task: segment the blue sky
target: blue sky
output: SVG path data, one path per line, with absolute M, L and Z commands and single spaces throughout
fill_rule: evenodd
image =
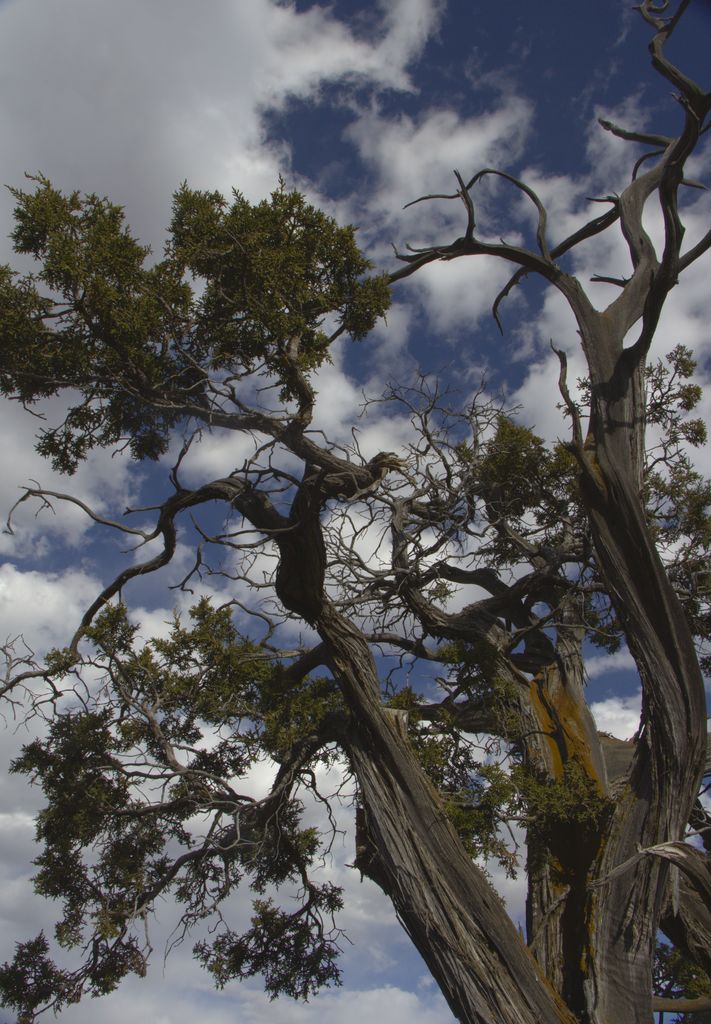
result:
M 403 211 L 404 204 L 424 193 L 451 191 L 453 167 L 470 176 L 482 166 L 497 166 L 530 180 L 551 210 L 551 235 L 561 237 L 591 209 L 586 199 L 622 189 L 630 167 L 630 149 L 595 126 L 599 114 L 629 126 L 673 131 L 676 112 L 668 87 L 650 72 L 645 25 L 626 2 L 601 0 L 595 3 L 441 0 L 277 4 L 274 0 L 62 0 L 4 0 L 0 5 L 0 181 L 21 186 L 24 172 L 43 171 L 58 187 L 103 193 L 125 206 L 133 232 L 160 252 L 172 192 L 185 178 L 193 187 L 242 191 L 254 201 L 270 193 L 280 174 L 339 219 L 359 225 L 361 243 L 383 270 L 394 267 L 391 245 L 451 240 L 461 233 L 457 204 L 427 204 Z M 490 303 L 507 276 L 504 267 L 460 262 L 426 272 L 398 288 L 388 321 L 359 347 L 339 346 L 317 380 L 319 425 L 335 440 L 346 438 L 357 420 L 364 454 L 393 449 L 404 440 L 404 424 L 380 413 L 359 421 L 363 390 L 373 396 L 390 380 L 423 370 L 455 374 L 464 390 L 485 374 L 548 440 L 563 435 L 549 337 L 569 352 L 572 377 L 583 372 L 573 327 L 559 299 L 531 284 L 505 306 L 503 340 L 489 316 Z M 104 1000 L 100 1013 L 105 1024 L 136 1014 L 160 1024 L 245 1022 L 361 1021 L 364 1015 L 387 1013 L 390 1024 L 444 1024 L 452 1019 L 379 892 L 345 868 L 353 852 L 346 841 L 326 870 L 348 888 L 344 986 L 303 1006 L 267 1002 L 256 983 L 216 995 L 182 946 L 163 968 L 161 937 L 170 929 L 170 908 L 160 907 L 153 974 Z M 55 516 L 19 515 L 15 536 L 0 536 L 0 635 L 22 634 L 36 651 L 63 644 L 119 556 L 75 509 L 58 507 Z M 17 780 L 0 776 L 0 960 L 10 954 L 13 942 L 51 925 L 51 910 L 31 896 L 32 812 L 39 800 Z M 673 292 L 658 337 L 658 356 L 680 342 L 696 350 L 702 384 L 711 374 L 709 259 L 691 267 L 685 288 Z M 160 486 L 160 479 L 103 452 L 92 457 L 71 482 L 71 490 L 107 514 L 138 503 Z M 7 403 L 0 410 L 0 510 L 8 509 L 28 479 L 67 490 L 31 450 L 37 423 Z M 624 737 L 635 731 L 637 679 L 622 656 L 590 661 L 591 690 L 600 727 Z M 696 0 L 669 53 L 700 79 L 708 68 L 711 1 Z M 530 237 L 531 214 L 503 187 L 484 195 L 485 234 Z M 174 570 L 132 594 L 147 635 L 161 628 L 176 597 L 165 589 L 190 561 L 186 545 Z M 233 467 L 235 441 L 215 435 L 196 448 L 186 469 L 190 483 Z M 574 265 L 583 278 L 625 264 L 619 238 L 590 243 Z M 686 216 L 690 245 L 709 225 L 709 197 L 695 194 Z M 7 192 L 0 195 L 0 262 L 8 261 L 12 200 Z M 521 913 L 523 886 L 496 877 L 514 915 Z M 99 1007 L 91 1003 L 70 1012 L 72 1022 L 92 1021 Z M 8 759 L 24 739 L 9 715 Z M 605 285 L 590 293 L 605 302 Z M 707 451 L 698 464 L 711 472 Z

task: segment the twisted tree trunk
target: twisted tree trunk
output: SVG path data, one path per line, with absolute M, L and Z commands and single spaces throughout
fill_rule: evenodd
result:
M 319 510 L 323 499 L 335 483 L 307 466 L 290 514 L 276 526 L 272 512 L 267 522 L 281 553 L 276 589 L 286 608 L 311 620 L 325 645 L 328 659 L 351 716 L 344 743 L 358 783 L 368 838 L 375 855 L 370 870 L 390 899 L 405 929 L 428 966 L 456 1018 L 467 1024 L 575 1024 L 575 1020 L 525 948 L 503 905 L 482 872 L 466 854 L 438 796 L 401 731 L 381 704 L 379 679 L 370 649 L 362 632 L 336 610 L 324 593 L 325 564 Z M 258 527 L 265 517 L 257 504 L 247 496 L 235 499 Z
M 471 1024 L 572 1024 L 575 1019 L 539 972 L 496 893 L 465 852 L 437 794 L 391 716 L 381 707 L 377 674 L 370 651 L 361 633 L 326 603 L 316 626 L 330 648 L 332 662 L 352 718 L 346 747 L 358 784 L 372 857 L 369 871 L 392 901 L 399 918 L 442 991 L 456 1019 Z
M 683 837 L 700 783 L 706 749 L 705 701 L 703 683 L 688 625 L 648 532 L 641 500 L 634 456 L 640 413 L 628 386 L 622 397 L 607 401 L 599 393 L 592 425 L 595 446 L 584 479 L 586 501 L 598 560 L 639 672 L 643 688 L 643 723 L 627 785 L 620 794 L 593 875 L 602 879 L 638 848 Z M 591 1019 L 602 1024 L 621 1018 L 648 1023 L 651 1012 L 651 967 L 666 874 L 660 862 L 645 858 L 627 875 L 610 881 L 603 898 L 595 893 L 589 901 L 588 997 Z

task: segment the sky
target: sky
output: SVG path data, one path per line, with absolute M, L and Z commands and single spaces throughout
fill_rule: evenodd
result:
M 630 171 L 630 147 L 596 127 L 599 115 L 636 128 L 673 132 L 679 115 L 669 89 L 649 68 L 646 27 L 623 0 L 600 0 L 593 6 L 557 0 L 535 5 L 513 0 L 384 0 L 278 3 L 272 0 L 0 0 L 0 183 L 22 187 L 24 173 L 45 173 L 59 188 L 99 193 L 123 205 L 134 233 L 160 254 L 173 191 L 185 180 L 194 188 L 241 191 L 253 202 L 269 194 L 280 176 L 340 221 L 359 226 L 358 240 L 381 270 L 394 269 L 393 246 L 452 240 L 462 233 L 457 203 L 429 203 L 402 209 L 419 195 L 452 191 L 454 168 L 466 176 L 485 166 L 502 168 L 528 181 L 547 205 L 554 241 L 591 215 L 590 199 L 620 191 Z M 406 439 L 406 424 L 376 407 L 362 419 L 363 394 L 378 395 L 390 380 L 455 369 L 463 387 L 474 387 L 484 373 L 526 422 L 549 440 L 566 436 L 555 389 L 557 370 L 548 339 L 569 352 L 571 380 L 584 371 L 571 318 L 556 295 L 528 284 L 503 307 L 504 338 L 490 318 L 491 301 L 507 279 L 506 268 L 481 260 L 435 266 L 398 287 L 387 320 L 359 347 L 337 344 L 332 365 L 319 370 L 317 423 L 332 440 L 347 440 L 355 422 L 364 454 L 396 449 Z M 346 886 L 344 987 L 325 992 L 307 1005 L 268 1001 L 256 982 L 217 993 L 191 958 L 188 942 L 163 963 L 161 938 L 171 931 L 170 906 L 159 907 L 153 972 L 101 1001 L 104 1024 L 137 1016 L 160 1024 L 284 1022 L 355 1021 L 386 1012 L 390 1024 L 447 1024 L 452 1018 L 379 891 L 345 867 L 353 853 L 347 836 L 324 868 L 330 878 Z M 63 645 L 118 557 L 75 508 L 57 507 L 54 515 L 21 510 L 14 535 L 0 535 L 0 637 L 22 636 L 36 652 Z M 0 961 L 11 955 L 13 943 L 51 926 L 52 909 L 31 896 L 33 815 L 40 795 L 3 773 L 0 782 Z M 653 357 L 682 342 L 696 352 L 700 384 L 711 377 L 709 257 L 695 264 L 667 304 Z M 0 404 L 0 512 L 4 515 L 29 479 L 68 489 L 32 449 L 38 423 L 11 403 Z M 624 738 L 637 728 L 639 695 L 631 660 L 625 651 L 612 657 L 596 654 L 587 664 L 598 727 Z M 71 481 L 71 491 L 104 513 L 138 503 L 153 486 L 149 474 L 120 455 L 94 454 Z M 695 0 L 670 52 L 694 78 L 708 73 L 709 0 Z M 505 201 L 501 186 L 483 193 L 484 233 L 512 241 L 531 237 L 533 211 L 517 200 Z M 195 448 L 185 469 L 188 484 L 229 470 L 235 461 L 234 440 L 216 435 Z M 621 238 L 603 236 L 575 256 L 574 270 L 584 279 L 626 267 Z M 163 575 L 140 591 L 137 600 L 146 635 L 162 628 L 174 600 Z M 689 246 L 708 229 L 710 196 L 695 192 L 685 213 Z M 0 194 L 0 261 L 21 265 L 10 249 L 13 198 L 4 190 Z M 522 915 L 524 885 L 494 876 L 515 918 Z M 8 761 L 28 735 L 9 710 L 4 745 Z M 90 1002 L 71 1011 L 71 1022 L 90 1022 L 98 1008 Z M 597 284 L 589 291 L 595 303 L 609 302 L 609 287 Z M 691 170 L 700 177 L 710 154 L 708 143 Z M 699 467 L 711 473 L 709 452 L 700 452 Z M 172 578 L 191 557 L 185 545 Z M 659 231 L 658 217 L 650 210 L 648 230 Z M 700 414 L 711 420 L 708 395 Z

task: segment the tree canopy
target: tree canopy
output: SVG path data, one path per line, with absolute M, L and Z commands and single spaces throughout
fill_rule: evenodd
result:
M 65 194 L 40 175 L 13 193 L 16 203 L 15 250 L 35 260 L 33 273 L 0 270 L 0 390 L 30 409 L 47 396 L 67 399 L 66 417 L 40 429 L 38 451 L 69 476 L 94 448 L 127 447 L 135 460 L 167 467 L 159 500 L 111 521 L 70 494 L 28 485 L 18 504 L 76 504 L 101 527 L 158 552 L 124 564 L 94 600 L 66 644 L 40 663 L 8 646 L 4 696 L 47 720 L 45 733 L 26 745 L 11 769 L 40 785 L 47 803 L 37 818 L 36 891 L 62 906 L 53 945 L 44 934 L 18 942 L 16 957 L 0 970 L 0 994 L 22 1022 L 111 990 L 129 973 L 144 974 L 151 949 L 147 927 L 155 901 L 169 894 L 181 907 L 183 935 L 207 921 L 211 935 L 196 942 L 195 955 L 220 986 L 259 974 L 269 994 L 305 998 L 338 980 L 340 890 L 318 874 L 331 835 L 304 822 L 304 794 L 317 794 L 316 767 L 339 765 L 350 786 L 355 824 L 353 866 L 383 889 L 458 1020 L 475 1023 L 650 1021 L 656 982 L 657 1009 L 706 1010 L 711 1006 L 711 821 L 700 799 L 709 765 L 702 666 L 709 670 L 711 485 L 695 468 L 690 450 L 706 443 L 693 355 L 683 344 L 650 362 L 649 351 L 667 295 L 711 245 L 711 229 L 689 249 L 683 247 L 685 168 L 708 126 L 711 96 L 669 61 L 663 49 L 687 7 L 644 1 L 639 10 L 650 29 L 653 68 L 680 93 L 680 131 L 670 138 L 602 122 L 602 129 L 645 148 L 622 195 L 604 197 L 605 210 L 553 245 L 544 204 L 530 186 L 499 169 L 456 176 L 456 192 L 417 200 L 462 204 L 463 235 L 398 254 L 402 266 L 380 275 L 358 248 L 354 227 L 342 227 L 283 183 L 263 202 L 179 188 L 163 257 L 157 262 L 127 229 L 123 209 L 96 195 Z M 494 302 L 494 313 L 525 276 L 537 275 L 561 294 L 575 317 L 589 374 L 574 391 L 561 350 L 559 388 L 571 436 L 551 446 L 483 385 L 467 398 L 427 377 L 393 383 L 379 400 L 410 419 L 410 437 L 396 450 L 364 459 L 357 444 L 337 445 L 313 425 L 318 399 L 312 380 L 339 336 L 361 342 L 388 311 L 391 290 L 430 264 L 486 257 L 510 264 L 512 278 Z M 179 584 L 187 591 L 202 572 L 221 576 L 235 596 L 219 606 L 202 597 L 161 636 L 145 639 L 131 611 L 131 583 L 172 563 L 181 529 L 195 542 L 195 563 Z M 598 732 L 585 697 L 585 659 L 591 645 L 614 652 L 623 642 L 634 656 L 644 693 L 639 731 L 626 743 Z M 608 231 L 620 231 L 628 249 L 630 276 L 612 279 L 617 297 L 599 311 L 565 259 L 577 246 Z M 536 209 L 535 246 L 486 240 L 505 228 L 478 225 L 477 189 L 494 176 Z M 181 467 L 201 431 L 233 431 L 238 455 L 220 476 L 188 487 Z M 519 935 L 481 867 L 481 856 L 527 875 L 526 935 Z M 224 908 L 238 885 L 254 893 L 250 921 L 232 921 Z M 249 772 L 264 762 L 273 766 L 273 785 L 263 799 L 249 794 Z M 643 215 L 654 199 L 665 228 L 661 246 L 647 232 Z

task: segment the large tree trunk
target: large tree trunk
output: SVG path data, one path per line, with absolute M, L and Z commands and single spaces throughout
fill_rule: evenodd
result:
M 358 784 L 370 847 L 375 851 L 371 871 L 390 898 L 401 921 L 428 966 L 457 1019 L 467 1024 L 575 1024 L 575 1020 L 540 972 L 487 879 L 466 854 L 438 796 L 394 720 L 381 705 L 379 679 L 370 649 L 361 631 L 338 613 L 325 594 L 323 542 L 319 520 L 320 500 L 329 482 L 307 465 L 287 523 L 274 534 L 281 553 L 276 592 L 286 607 L 313 622 L 328 650 L 328 660 L 351 715 L 344 741 Z M 255 522 L 266 521 L 263 512 L 253 501 L 248 508 L 244 499 L 242 505 Z
M 371 855 L 370 872 L 390 898 L 401 921 L 441 989 L 456 1019 L 468 1024 L 570 1024 L 575 1020 L 536 968 L 496 892 L 467 855 L 437 795 L 394 721 L 380 705 L 378 679 L 372 657 L 362 634 L 326 604 L 317 623 L 320 634 L 330 646 L 332 662 L 353 719 L 346 746 L 358 784 Z
M 705 700 L 703 684 L 690 631 L 650 535 L 640 495 L 644 403 L 640 364 L 643 355 L 611 343 L 601 314 L 585 339 L 591 368 L 593 401 L 582 483 L 598 563 L 636 663 L 643 688 L 642 729 L 625 789 L 620 793 L 592 877 L 602 879 L 638 849 L 682 837 L 699 787 L 706 748 Z M 593 1024 L 610 1024 L 621 1019 L 648 1024 L 651 1014 L 651 966 L 667 869 L 653 858 L 643 858 L 628 873 L 591 892 L 588 905 L 589 942 L 586 957 L 588 1013 Z M 618 357 L 613 360 L 609 351 L 617 347 Z
M 576 892 L 580 956 L 572 991 L 566 967 L 554 975 L 551 960 L 557 953 L 563 955 L 564 907 L 572 893 L 556 890 L 556 879 L 544 872 L 534 884 L 540 905 L 530 911 L 544 931 L 538 954 L 585 1024 L 649 1023 L 652 1013 L 652 962 L 668 867 L 658 856 L 636 856 L 638 850 L 682 838 L 700 782 L 706 744 L 704 689 L 691 633 L 647 527 L 641 493 L 645 438 L 644 364 L 667 296 L 684 269 L 711 246 L 709 234 L 682 256 L 683 227 L 678 214 L 677 192 L 684 181 L 684 163 L 694 151 L 711 109 L 711 97 L 670 63 L 662 51 L 690 0 L 681 0 L 674 15 L 668 12 L 669 4 L 643 0 L 639 11 L 656 32 L 650 45 L 653 67 L 678 91 L 684 115 L 683 129 L 676 140 L 636 134 L 603 122 L 616 135 L 662 148 L 650 171 L 638 161 L 630 185 L 614 201 L 613 219 L 597 218 L 550 251 L 546 243 L 546 210 L 532 191 L 503 172 L 481 171 L 466 185 L 460 175 L 458 195 L 467 210 L 467 232 L 449 246 L 432 246 L 400 257 L 406 265 L 392 280 L 405 278 L 432 261 L 487 255 L 510 261 L 520 268 L 496 300 L 494 310 L 523 275 L 534 271 L 561 291 L 575 317 L 588 366 L 591 400 L 588 438 L 583 440 L 580 415 L 565 385 L 565 356 L 561 357 L 561 391 L 573 424 L 573 449 L 580 463 L 582 500 L 588 516 L 597 564 L 638 669 L 643 691 L 642 723 L 629 773 L 615 788 L 614 808 L 596 844 L 585 851 L 590 865 L 586 886 Z M 539 208 L 538 251 L 478 240 L 471 190 L 486 174 L 498 173 L 524 190 Z M 563 271 L 555 260 L 617 219 L 629 251 L 632 270 L 630 278 L 604 278 L 621 289 L 605 311 L 596 311 L 577 278 Z M 566 721 L 548 695 L 556 689 L 555 674 L 546 673 L 533 683 L 531 697 L 544 734 L 564 735 L 555 718 Z M 664 240 L 659 255 L 643 224 L 646 203 L 656 194 L 664 222 Z M 625 349 L 626 336 L 638 324 L 638 339 Z M 580 887 L 585 864 L 581 861 L 574 885 Z M 554 767 L 556 752 L 551 746 L 547 760 Z

